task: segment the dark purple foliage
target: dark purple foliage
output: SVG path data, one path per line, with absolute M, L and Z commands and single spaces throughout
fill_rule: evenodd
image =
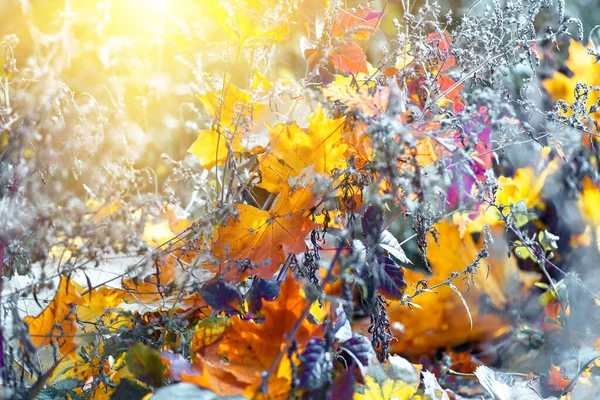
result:
M 256 313 L 262 309 L 263 300 L 270 301 L 274 300 L 279 295 L 280 289 L 280 282 L 274 280 L 258 279 L 253 284 L 247 294 L 246 298 L 250 313 Z
M 218 311 L 222 311 L 229 315 L 241 314 L 243 313 L 243 309 L 242 305 L 243 301 L 241 294 L 235 286 L 222 280 L 217 280 L 206 285 L 199 291 L 202 297 L 210 307 Z
M 377 267 L 379 281 L 378 290 L 379 294 L 389 299 L 396 300 L 400 299 L 402 294 L 407 286 L 404 276 L 404 270 L 395 262 L 390 257 L 384 256 L 379 256 L 378 259 L 378 269 Z
M 323 387 L 330 378 L 333 367 L 333 361 L 331 353 L 328 351 L 325 340 L 320 338 L 312 338 L 306 346 L 304 352 L 298 356 L 300 360 L 300 370 L 298 376 L 298 387 L 307 390 L 315 390 Z

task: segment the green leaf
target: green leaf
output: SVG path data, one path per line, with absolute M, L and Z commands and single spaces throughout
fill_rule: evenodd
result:
M 163 385 L 163 374 L 165 367 L 162 362 L 160 355 L 157 351 L 142 343 L 137 343 L 130 347 L 126 356 L 126 364 L 129 370 L 135 377 L 143 382 L 159 387 Z
M 148 388 L 136 381 L 128 378 L 123 378 L 111 396 L 111 400 L 127 400 L 142 399 L 146 395 L 151 392 Z

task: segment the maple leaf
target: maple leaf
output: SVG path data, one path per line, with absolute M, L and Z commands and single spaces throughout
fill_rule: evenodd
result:
M 333 63 L 334 67 L 351 75 L 356 75 L 360 73 L 369 74 L 369 66 L 365 51 L 354 40 L 370 39 L 377 27 L 384 13 L 365 8 L 341 10 L 334 18 L 328 35 L 335 40 L 333 45 L 304 46 L 303 53 L 308 62 L 309 71 L 314 71 L 325 55 L 328 55 L 326 64 Z M 330 83 L 333 71 L 328 65 L 326 68 L 320 67 L 319 74 L 324 84 Z M 321 34 L 317 32 L 318 37 Z
M 404 325 L 404 331 L 397 336 L 398 342 L 392 342 L 392 350 L 400 353 L 423 354 L 438 348 L 457 345 L 470 341 L 490 340 L 503 334 L 510 328 L 510 322 L 499 315 L 481 313 L 478 306 L 481 297 L 486 295 L 497 309 L 505 309 L 513 297 L 520 295 L 519 282 L 515 282 L 515 277 L 520 275 L 515 259 L 506 257 L 506 246 L 495 245 L 490 251 L 490 273 L 487 277 L 487 267 L 484 261 L 479 261 L 479 270 L 469 291 L 466 280 L 455 280 L 454 284 L 463 295 L 459 297 L 453 288 L 445 286 L 435 289 L 435 293 L 424 293 L 413 300 L 422 308 L 410 310 L 405 306 L 392 303 L 389 314 L 391 321 L 398 321 Z M 475 260 L 481 246 L 476 244 L 469 235 L 461 241 L 459 229 L 448 221 L 435 225 L 439 232 L 438 243 L 432 238 L 428 238 L 428 258 L 434 273 L 427 281 L 429 287 L 444 281 L 454 272 L 461 271 Z M 409 285 L 417 283 L 424 276 L 416 272 L 405 269 L 405 278 Z M 463 298 L 470 311 L 465 310 Z
M 103 286 L 82 296 L 82 300 L 77 309 L 77 315 L 79 320 L 87 322 L 95 322 L 105 314 L 106 314 L 108 309 L 114 308 L 127 301 L 126 298 L 130 296 L 128 292 L 118 289 Z
M 118 210 L 122 206 L 122 202 L 118 199 L 116 199 L 111 202 L 107 204 L 104 202 L 98 201 L 92 198 L 91 198 L 86 202 L 86 206 L 91 210 L 92 214 L 86 216 L 86 218 L 90 218 L 93 222 L 99 222 L 107 216 L 112 214 Z
M 570 379 L 564 377 L 560 367 L 555 365 L 552 365 L 549 372 L 547 383 L 550 388 L 554 390 L 558 390 L 562 391 L 570 384 Z
M 554 160 L 549 163 L 547 167 L 538 174 L 530 167 L 518 169 L 513 177 L 499 177 L 498 181 L 501 188 L 496 194 L 497 204 L 501 204 L 508 205 L 512 199 L 513 204 L 519 201 L 524 201 L 528 208 L 539 207 L 543 207 L 542 189 L 548 177 L 558 170 L 559 166 L 558 161 Z
M 584 177 L 581 183 L 582 189 L 580 192 L 577 204 L 580 214 L 586 224 L 585 230 L 580 234 L 573 234 L 571 237 L 571 247 L 584 246 L 590 246 L 595 238 L 597 248 L 600 249 L 600 213 L 598 209 L 598 205 L 600 201 L 600 189 L 597 183 L 593 182 L 589 177 Z
M 195 155 L 204 169 L 209 169 L 216 165 L 222 165 L 226 160 L 229 153 L 227 144 L 228 140 L 224 135 L 213 129 L 208 129 L 199 131 L 197 140 L 189 147 L 188 152 Z M 241 144 L 241 138 L 237 137 L 230 141 L 230 147 L 235 152 L 241 152 L 247 149 Z
M 177 210 L 172 207 L 164 207 L 158 217 L 150 216 L 145 225 L 144 226 L 144 231 L 141 238 L 147 243 L 156 246 L 166 246 L 166 243 L 174 238 L 180 233 L 192 225 L 192 221 L 177 215 Z M 181 208 L 179 212 L 184 212 Z
M 73 313 L 72 306 L 83 303 L 83 300 L 78 293 L 79 286 L 75 283 L 65 277 L 61 277 L 59 285 L 54 298 L 51 302 L 37 317 L 27 316 L 23 319 L 29 328 L 32 342 L 37 346 L 45 346 L 53 342 L 57 343 L 62 354 L 68 355 L 72 358 L 76 358 L 75 350 L 77 346 L 74 341 L 74 337 L 77 332 L 77 326 L 76 315 Z
M 527 209 L 534 208 L 544 209 L 545 205 L 543 201 L 542 190 L 548 178 L 558 170 L 559 164 L 557 160 L 552 160 L 538 175 L 532 167 L 519 168 L 515 173 L 513 177 L 508 177 L 502 176 L 498 178 L 499 189 L 496 193 L 495 205 L 513 206 L 519 203 L 525 206 Z M 485 224 L 492 226 L 503 225 L 503 220 L 496 208 L 490 207 L 484 203 L 479 206 L 478 214 L 473 218 L 464 213 L 458 213 L 452 217 L 454 221 L 462 226 L 462 232 L 480 232 Z
M 196 331 L 193 340 L 194 364 L 196 368 L 196 373 L 180 375 L 181 380 L 193 383 L 210 389 L 222 395 L 241 394 L 251 397 L 255 394 L 262 382 L 262 373 L 270 369 L 287 341 L 287 336 L 304 312 L 307 302 L 299 285 L 290 274 L 281 286 L 280 294 L 275 300 L 263 302 L 262 314 L 264 318 L 262 323 L 233 317 L 227 326 L 215 336 L 212 331 L 208 331 L 209 337 L 205 337 L 206 330 Z M 285 356 L 269 380 L 268 390 L 269 398 L 286 398 L 291 384 L 291 362 Z M 304 348 L 311 338 L 319 336 L 320 327 L 304 319 L 301 324 L 295 337 L 300 350 Z M 221 355 L 226 355 L 226 361 Z
M 260 169 L 262 176 L 262 181 L 257 186 L 276 194 L 288 186 L 288 179 L 300 176 L 305 169 L 312 166 L 314 173 L 329 174 L 334 168 L 343 168 L 346 164 L 345 152 L 348 146 L 341 140 L 343 134 L 342 129 L 344 123 L 343 119 L 331 119 L 326 117 L 323 109 L 319 107 L 309 119 L 308 129 L 304 130 L 294 123 L 290 125 L 279 124 L 269 129 L 270 151 L 264 155 L 260 157 Z
M 312 191 L 305 189 L 293 190 L 286 184 L 269 211 L 261 210 L 253 206 L 242 204 L 235 205 L 239 216 L 228 221 L 225 226 L 217 229 L 217 239 L 212 248 L 212 253 L 218 260 L 218 265 L 209 267 L 213 272 L 223 273 L 225 281 L 237 281 L 243 273 L 238 267 L 240 263 L 247 261 L 254 264 L 253 273 L 262 278 L 270 279 L 274 273 L 285 260 L 285 253 L 300 253 L 306 249 L 305 239 L 307 234 L 319 225 L 306 218 L 315 201 Z M 225 266 L 230 268 L 225 271 L 221 270 Z
M 389 100 L 389 95 L 390 89 L 386 87 L 377 88 L 376 94 L 372 96 L 367 93 L 368 87 L 356 89 L 351 87 L 350 77 L 346 78 L 337 74 L 335 82 L 331 85 L 322 89 L 324 95 L 330 100 L 335 102 L 339 102 L 347 107 L 349 111 L 358 110 L 367 116 L 374 117 L 384 112 L 387 108 Z
M 440 74 L 436 83 L 438 87 L 439 92 L 445 96 L 437 102 L 441 106 L 447 106 L 449 103 L 452 107 L 452 111 L 456 114 L 461 112 L 465 107 L 461 93 L 462 93 L 463 85 L 461 84 L 456 85 L 456 82 L 451 78 L 444 74 Z
M 600 189 L 597 184 L 593 182 L 587 175 L 582 181 L 582 190 L 578 202 L 578 206 L 582 216 L 594 226 L 600 226 L 600 210 L 597 205 L 600 204 Z
M 452 46 L 452 41 L 450 36 L 447 31 L 440 32 L 442 33 L 434 32 L 429 34 L 427 38 L 427 43 L 438 50 L 442 59 L 434 68 L 442 72 L 443 72 L 454 66 L 455 66 L 455 59 L 453 55 L 451 55 L 450 50 Z
M 114 360 L 99 357 L 98 354 L 103 354 L 104 350 L 104 342 L 97 347 L 91 345 L 86 347 L 84 352 L 78 352 L 77 357 L 73 359 L 68 358 L 59 363 L 52 374 L 49 380 L 49 384 L 58 386 L 63 382 L 71 379 L 77 382 L 77 386 L 72 390 L 82 397 L 88 398 L 92 391 L 94 400 L 110 400 L 115 388 L 123 378 L 133 378 L 133 375 L 125 365 L 126 353 L 123 353 Z M 100 381 L 93 379 L 100 373 L 104 374 L 109 379 L 104 379 Z M 82 356 L 81 353 L 93 356 Z

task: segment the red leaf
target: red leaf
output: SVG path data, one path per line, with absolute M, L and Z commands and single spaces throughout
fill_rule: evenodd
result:
M 332 34 L 333 37 L 343 38 L 347 31 L 351 31 L 353 39 L 368 39 L 374 32 L 382 16 L 382 12 L 378 12 L 367 8 L 362 9 L 351 9 L 340 11 L 335 20 L 333 25 Z
M 348 42 L 342 46 L 339 52 L 331 52 L 329 56 L 338 69 L 342 70 L 354 75 L 360 72 L 364 73 L 368 73 L 366 56 L 362 48 L 354 42 Z

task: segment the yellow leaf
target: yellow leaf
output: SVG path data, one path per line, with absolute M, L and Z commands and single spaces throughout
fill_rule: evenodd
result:
M 404 381 L 387 378 L 380 382 L 377 382 L 372 376 L 366 376 L 366 383 L 367 387 L 364 394 L 356 393 L 354 397 L 355 400 L 359 400 L 363 399 L 368 400 L 385 400 L 395 398 L 399 400 L 409 400 L 416 392 L 418 388 L 418 384 L 408 384 Z
M 178 218 L 173 209 L 169 207 L 165 207 L 162 211 L 161 215 L 157 218 L 153 217 L 149 218 L 144 227 L 144 231 L 141 238 L 147 243 L 154 246 L 166 246 L 166 242 L 170 241 L 192 224 L 192 221 L 182 218 Z
M 571 78 L 560 72 L 555 71 L 553 77 L 543 81 L 542 85 L 550 94 L 554 101 L 561 99 L 572 105 L 575 100 L 575 88 L 578 82 L 585 82 L 588 86 L 595 85 L 600 85 L 600 63 L 596 63 L 593 55 L 589 54 L 585 46 L 571 38 L 569 48 L 569 57 L 565 64 L 572 73 Z M 590 91 L 587 101 L 587 106 L 595 104 L 599 96 L 598 92 L 594 91 Z M 600 117 L 600 112 L 593 115 L 597 121 Z
M 582 182 L 583 189 L 579 198 L 578 204 L 580 211 L 587 221 L 596 226 L 600 225 L 600 203 L 600 189 L 589 177 L 585 177 Z
M 222 92 L 211 91 L 203 95 L 199 96 L 199 98 L 208 113 L 213 119 L 218 120 L 220 127 L 227 127 L 235 123 L 241 123 L 240 118 L 251 116 L 254 105 L 252 102 L 252 96 L 248 93 L 238 88 L 234 85 L 230 83 L 225 85 L 225 87 Z M 259 105 L 261 108 L 265 106 Z
M 500 187 L 496 194 L 496 199 L 495 204 L 500 205 L 509 206 L 522 200 L 528 208 L 536 208 L 545 209 L 544 199 L 540 195 L 548 177 L 553 174 L 558 170 L 559 165 L 557 160 L 551 160 L 543 171 L 537 175 L 532 167 L 518 169 L 513 177 L 506 177 L 502 176 L 497 179 Z M 455 213 L 453 216 L 454 223 L 461 227 L 461 238 L 466 233 L 480 232 L 485 224 L 492 226 L 503 225 L 502 218 L 497 209 L 486 204 L 480 204 L 478 215 L 473 218 L 467 213 Z
M 206 130 L 202 130 L 199 132 L 197 140 L 192 144 L 188 150 L 188 152 L 195 155 L 204 169 L 209 169 L 216 165 L 222 165 L 226 160 L 228 153 L 226 143 L 227 139 L 216 131 L 211 129 Z
M 365 384 L 354 394 L 354 400 L 386 400 L 391 399 L 406 400 L 413 399 L 419 387 L 421 365 L 417 365 L 411 364 L 406 360 L 398 356 L 392 356 L 387 360 L 385 364 L 376 364 L 369 367 L 369 373 L 365 379 Z M 402 371 L 403 380 L 398 377 L 399 371 Z
M 228 143 L 234 153 L 249 150 L 243 140 L 248 136 L 254 118 L 258 117 L 264 109 L 264 105 L 254 102 L 250 94 L 230 83 L 224 86 L 223 92 L 210 91 L 199 98 L 212 120 L 212 128 L 201 130 L 195 142 L 188 148 L 188 152 L 197 156 L 202 168 L 209 169 L 216 165 L 221 165 L 226 161 L 228 154 Z M 231 131 L 234 139 L 229 138 Z
M 119 210 L 122 205 L 121 200 L 117 199 L 113 201 L 108 204 L 104 204 L 93 199 L 90 199 L 85 203 L 92 213 L 85 216 L 86 219 L 90 219 L 94 222 L 98 222 L 107 216 L 110 215 Z
M 263 1 L 255 0 L 238 0 L 236 1 L 225 1 L 215 2 L 212 11 L 214 17 L 222 28 L 228 33 L 231 38 L 239 44 L 244 46 L 269 45 L 284 40 L 288 34 L 289 30 L 289 19 L 292 9 L 290 3 L 277 0 L 267 0 Z M 277 18 L 273 18 L 274 12 Z
M 273 193 L 279 193 L 288 182 L 289 178 L 298 177 L 307 168 L 312 166 L 315 173 L 322 174 L 329 174 L 334 168 L 343 168 L 346 163 L 345 153 L 348 147 L 342 140 L 342 128 L 345 122 L 341 119 L 331 119 L 325 116 L 323 109 L 319 107 L 309 119 L 309 127 L 305 130 L 295 124 L 289 125 L 279 124 L 269 129 L 270 145 L 270 151 L 260 158 L 260 168 L 263 178 L 259 186 Z
M 262 75 L 258 69 L 256 69 L 253 76 L 251 88 L 253 90 L 259 90 L 266 91 L 270 89 L 271 87 L 271 82 L 266 78 Z

